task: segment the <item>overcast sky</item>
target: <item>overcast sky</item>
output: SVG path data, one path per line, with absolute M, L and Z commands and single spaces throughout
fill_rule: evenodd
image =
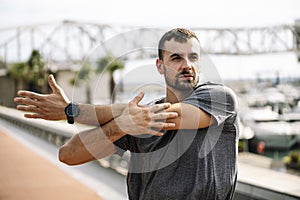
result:
M 109 23 L 127 25 L 151 26 L 176 27 L 180 26 L 185 27 L 237 27 L 258 26 L 282 24 L 292 24 L 296 18 L 300 19 L 300 0 L 204 0 L 184 0 L 180 1 L 176 0 L 78 0 L 0 0 L 0 27 L 5 27 L 18 25 L 35 24 L 67 19 L 76 20 L 90 21 L 102 23 Z

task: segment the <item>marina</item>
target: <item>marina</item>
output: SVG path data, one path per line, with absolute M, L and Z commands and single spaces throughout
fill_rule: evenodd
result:
M 240 113 L 241 123 L 245 126 L 250 128 L 253 132 L 253 138 L 248 140 L 249 150 L 251 152 L 263 154 L 263 151 L 286 152 L 291 150 L 299 144 L 300 140 L 299 130 L 300 118 L 299 111 L 300 101 L 300 92 L 298 83 L 290 83 L 265 85 L 265 83 L 255 83 L 250 91 L 244 91 L 244 93 L 239 95 L 239 100 L 241 104 L 240 109 Z

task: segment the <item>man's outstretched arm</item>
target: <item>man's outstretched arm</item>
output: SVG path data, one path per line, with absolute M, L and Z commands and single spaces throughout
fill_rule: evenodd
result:
M 27 118 L 38 118 L 48 120 L 65 120 L 66 116 L 64 110 L 65 108 L 70 102 L 69 98 L 65 94 L 63 90 L 56 82 L 52 74 L 48 78 L 49 84 L 52 90 L 52 94 L 42 94 L 21 90 L 17 92 L 19 96 L 13 100 L 18 104 L 17 109 L 27 112 L 24 116 Z M 76 122 L 91 125 L 99 126 L 104 124 L 119 116 L 123 111 L 126 108 L 127 104 L 100 105 L 83 104 L 79 104 L 80 111 L 79 115 L 75 120 Z M 161 104 L 161 108 L 168 108 L 171 104 Z
M 38 118 L 48 120 L 65 120 L 66 116 L 64 110 L 69 103 L 71 102 L 61 87 L 57 84 L 53 75 L 49 75 L 48 80 L 50 86 L 52 90 L 52 94 L 41 94 L 29 91 L 22 90 L 18 91 L 18 96 L 13 100 L 18 104 L 17 109 L 27 112 L 24 116 L 27 118 Z M 114 118 L 114 116 L 119 116 L 124 108 L 126 107 L 126 104 L 105 105 L 97 106 L 89 104 L 79 104 L 80 112 L 79 116 L 76 119 L 77 122 L 86 124 L 99 126 L 100 125 L 106 123 Z

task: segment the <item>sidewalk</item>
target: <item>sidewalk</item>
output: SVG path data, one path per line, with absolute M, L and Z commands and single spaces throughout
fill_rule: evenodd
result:
M 85 186 L 62 171 L 57 167 L 9 136 L 1 132 L 0 133 L 0 200 L 79 200 L 102 200 L 96 193 Z

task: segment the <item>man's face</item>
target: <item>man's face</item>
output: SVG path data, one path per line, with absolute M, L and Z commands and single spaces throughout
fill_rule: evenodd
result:
M 167 86 L 177 90 L 181 90 L 183 91 L 190 90 L 194 89 L 197 85 L 199 80 L 200 54 L 200 44 L 195 38 L 193 38 L 184 43 L 177 42 L 173 39 L 165 42 L 163 53 L 163 60 L 157 60 L 157 66 L 161 74 L 164 74 Z

